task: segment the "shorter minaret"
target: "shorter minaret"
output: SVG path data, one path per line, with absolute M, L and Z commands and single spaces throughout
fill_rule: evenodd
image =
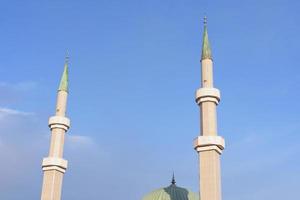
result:
M 220 91 L 216 88 L 214 88 L 213 79 L 213 65 L 212 54 L 208 38 L 207 25 L 206 16 L 204 22 L 204 28 L 202 50 L 201 62 L 202 68 L 202 73 L 201 88 L 198 89 L 196 93 L 196 103 L 200 106 L 201 120 L 200 122 L 201 126 L 201 131 L 200 135 L 194 141 L 194 149 L 198 152 L 200 164 L 199 163 L 200 185 L 200 200 L 221 200 L 221 180 L 220 157 L 225 146 L 225 140 L 220 136 L 218 136 L 217 127 L 217 112 L 216 108 L 219 103 L 220 99 Z
M 64 69 L 61 80 L 58 90 L 57 97 L 56 111 L 55 116 L 50 117 L 49 122 L 49 127 L 51 131 L 51 141 L 49 155 L 48 157 L 43 159 L 42 165 L 43 173 L 44 171 L 43 182 L 41 200 L 61 200 L 61 192 L 62 188 L 63 176 L 67 168 L 67 160 L 63 160 L 63 154 L 65 134 L 70 126 L 70 120 L 65 116 L 66 112 L 68 92 L 68 57 L 66 57 Z

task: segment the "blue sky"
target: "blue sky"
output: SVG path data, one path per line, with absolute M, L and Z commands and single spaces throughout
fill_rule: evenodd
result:
M 218 132 L 226 139 L 227 147 L 222 157 L 222 171 L 223 199 L 236 200 L 295 199 L 299 194 L 300 166 L 298 142 L 300 138 L 299 105 L 300 73 L 298 59 L 300 50 L 299 1 L 258 0 L 228 1 L 165 0 L 141 1 L 128 0 L 124 1 L 2 1 L 0 16 L 1 38 L 0 63 L 0 158 L 4 164 L 0 165 L 0 199 L 10 200 L 27 199 L 39 199 L 42 179 L 41 161 L 48 153 L 50 132 L 47 127 L 47 120 L 54 112 L 56 93 L 67 50 L 70 55 L 70 92 L 68 112 L 72 125 L 67 137 L 64 156 L 69 162 L 69 168 L 64 178 L 63 200 L 97 199 L 116 200 L 138 200 L 151 190 L 168 185 L 174 169 L 178 185 L 198 191 L 198 166 L 197 155 L 192 146 L 192 141 L 199 133 L 199 110 L 194 100 L 194 93 L 200 82 L 200 58 L 203 16 L 208 15 L 208 30 L 214 58 L 215 85 L 222 91 L 222 101 L 218 108 Z

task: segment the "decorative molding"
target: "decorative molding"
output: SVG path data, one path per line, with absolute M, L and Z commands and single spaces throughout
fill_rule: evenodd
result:
M 65 130 L 66 132 L 70 127 L 70 119 L 65 117 L 59 116 L 53 116 L 49 118 L 49 126 L 51 130 L 55 128 L 60 128 Z
M 198 136 L 194 141 L 194 148 L 197 152 L 201 152 L 206 151 L 215 150 L 220 154 L 221 154 L 225 147 L 225 140 L 220 136 Z
M 218 89 L 214 88 L 201 88 L 196 91 L 196 101 L 199 106 L 202 102 L 212 101 L 210 102 L 215 102 L 217 105 L 220 101 L 220 91 Z
M 55 157 L 46 157 L 48 158 L 44 158 L 42 163 L 42 167 L 43 171 L 54 170 L 61 171 L 59 172 L 65 173 L 66 170 L 68 165 L 68 161 L 61 158 Z

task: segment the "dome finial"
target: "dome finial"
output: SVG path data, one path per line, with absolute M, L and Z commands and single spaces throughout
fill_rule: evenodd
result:
M 173 186 L 174 185 L 176 184 L 174 172 L 173 171 L 172 180 L 171 182 Z

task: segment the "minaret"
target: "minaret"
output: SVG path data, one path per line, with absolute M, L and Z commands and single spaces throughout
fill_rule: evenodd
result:
M 61 200 L 61 195 L 63 176 L 67 168 L 67 160 L 63 160 L 63 153 L 65 133 L 66 133 L 70 126 L 70 120 L 65 117 L 67 103 L 68 89 L 68 57 L 66 57 L 65 65 L 60 84 L 58 89 L 57 96 L 56 112 L 55 115 L 49 118 L 49 127 L 51 131 L 51 139 L 49 155 L 48 157 L 43 159 L 42 166 L 43 172 L 44 172 L 42 189 L 41 200 Z
M 220 156 L 225 146 L 224 139 L 217 134 L 217 118 L 216 107 L 219 103 L 220 99 L 220 91 L 214 87 L 213 82 L 213 64 L 212 55 L 208 38 L 207 27 L 207 21 L 205 16 L 204 21 L 204 27 L 202 51 L 201 63 L 202 67 L 202 73 L 201 88 L 196 91 L 196 103 L 200 106 L 201 118 L 201 131 L 200 135 L 194 141 L 194 148 L 198 153 L 199 157 L 200 191 L 200 200 L 221 200 L 221 184 L 220 161 Z

